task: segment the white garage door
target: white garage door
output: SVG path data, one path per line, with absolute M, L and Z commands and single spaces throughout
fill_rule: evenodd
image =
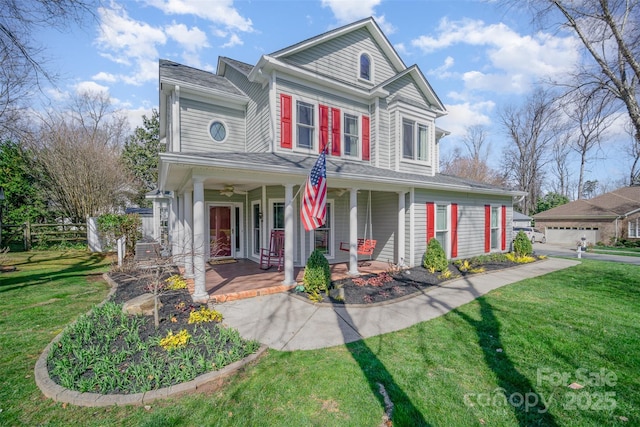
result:
M 587 228 L 589 229 L 574 227 L 575 228 L 567 227 L 547 227 L 545 231 L 545 235 L 548 243 L 555 243 L 575 245 L 582 237 L 586 237 L 587 243 L 596 243 L 598 240 L 598 228 Z

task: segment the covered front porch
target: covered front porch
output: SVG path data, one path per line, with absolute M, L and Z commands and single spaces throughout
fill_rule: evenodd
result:
M 284 271 L 278 271 L 275 267 L 265 270 L 259 269 L 259 264 L 247 259 L 239 259 L 228 263 L 211 265 L 207 264 L 205 272 L 205 286 L 209 301 L 217 303 L 265 295 L 287 291 L 303 281 L 304 267 L 294 267 L 295 283 L 290 285 L 283 284 L 285 275 Z M 374 261 L 361 261 L 359 267 L 360 274 L 375 274 L 386 271 L 390 268 L 388 263 L 372 260 Z M 347 261 L 330 265 L 332 281 L 339 280 L 349 277 L 349 265 Z M 192 284 L 189 290 L 193 293 L 195 289 Z

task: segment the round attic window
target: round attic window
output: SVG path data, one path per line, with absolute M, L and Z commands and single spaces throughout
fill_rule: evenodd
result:
M 212 138 L 217 142 L 223 142 L 226 138 L 226 128 L 224 124 L 219 121 L 215 121 L 211 123 L 209 131 Z

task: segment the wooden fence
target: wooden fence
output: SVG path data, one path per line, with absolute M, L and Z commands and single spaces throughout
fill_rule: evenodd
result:
M 87 223 L 50 224 L 34 224 L 26 223 L 21 225 L 16 225 L 2 224 L 1 247 L 9 247 L 13 250 L 29 250 L 34 247 L 46 246 L 63 243 L 87 243 Z

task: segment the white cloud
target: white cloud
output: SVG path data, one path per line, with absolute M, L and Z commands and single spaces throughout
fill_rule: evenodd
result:
M 100 22 L 99 27 L 99 35 L 96 41 L 98 48 L 103 50 L 100 55 L 122 65 L 134 65 L 134 70 L 128 75 L 117 75 L 117 79 L 133 85 L 139 85 L 146 82 L 157 80 L 157 60 L 159 56 L 157 46 L 166 44 L 167 37 L 162 29 L 154 27 L 146 23 L 132 19 L 122 7 L 112 1 L 111 8 L 102 7 L 98 9 Z M 151 62 L 154 67 L 149 67 Z M 114 78 L 113 73 L 110 78 Z
M 191 52 L 195 52 L 200 50 L 209 46 L 206 35 L 203 31 L 196 27 L 189 29 L 185 24 L 178 24 L 174 23 L 166 27 L 165 30 L 167 35 L 178 43 L 182 48 Z
M 233 30 L 245 32 L 253 32 L 252 21 L 248 18 L 241 16 L 237 9 L 233 7 L 234 0 L 211 0 L 204 2 L 201 0 L 146 0 L 147 4 L 157 8 L 166 14 L 175 15 L 193 15 Z
M 340 24 L 347 24 L 360 19 L 375 15 L 374 10 L 381 2 L 381 0 L 322 0 L 321 3 L 322 7 L 329 7 L 337 20 Z M 381 18 L 384 22 L 384 15 L 380 18 L 376 18 L 378 24 L 382 24 L 377 20 Z
M 491 124 L 490 114 L 495 108 L 495 103 L 492 101 L 481 101 L 473 103 L 467 102 L 457 104 L 451 104 L 445 105 L 449 114 L 439 119 L 438 120 L 438 126 L 451 132 L 451 137 L 456 140 L 464 135 L 468 126 L 479 124 L 487 126 Z
M 458 21 L 451 21 L 445 18 L 440 21 L 435 36 L 424 35 L 412 41 L 412 45 L 419 48 L 425 53 L 430 53 L 457 45 L 466 45 L 474 47 L 480 60 L 487 59 L 480 64 L 474 64 L 480 69 L 459 71 L 457 74 L 463 81 L 467 90 L 479 90 L 496 91 L 504 93 L 522 93 L 528 91 L 532 83 L 536 80 L 565 74 L 578 61 L 578 52 L 575 39 L 571 37 L 560 37 L 540 32 L 533 35 L 522 35 L 502 23 L 486 25 L 482 20 L 465 19 Z M 477 52 L 479 47 L 486 50 Z
M 77 94 L 88 93 L 99 93 L 103 92 L 108 94 L 110 89 L 106 86 L 101 85 L 93 81 L 85 81 L 75 84 L 75 90 Z
M 237 34 L 231 34 L 227 43 L 224 44 L 220 47 L 224 48 L 228 48 L 233 47 L 239 45 L 244 45 L 243 41 L 239 38 Z
M 450 56 L 447 56 L 444 61 L 442 65 L 434 69 L 427 71 L 427 75 L 433 75 L 438 78 L 446 78 L 451 76 L 453 74 L 448 70 L 454 65 L 455 61 L 454 58 Z
M 100 72 L 91 77 L 92 79 L 98 81 L 102 81 L 110 83 L 114 83 L 118 80 L 117 76 L 111 73 L 105 72 Z
M 395 50 L 400 54 L 404 55 L 408 55 L 408 52 L 404 43 L 398 43 L 394 45 Z

